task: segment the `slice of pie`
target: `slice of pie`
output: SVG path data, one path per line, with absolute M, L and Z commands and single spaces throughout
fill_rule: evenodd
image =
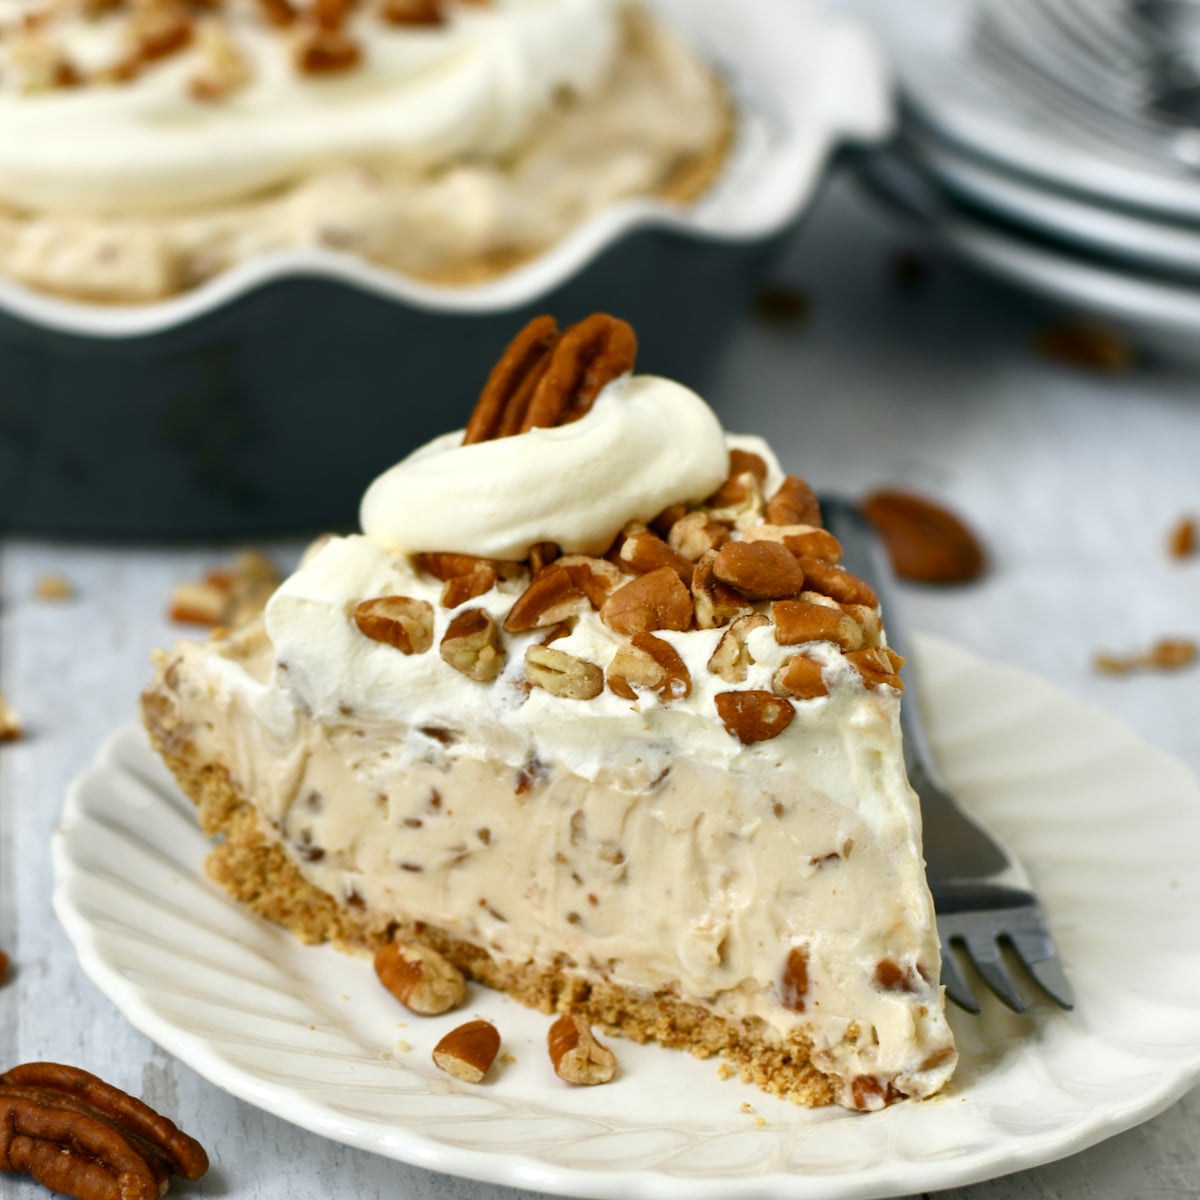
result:
M 600 314 L 562 332 L 542 317 L 520 333 L 492 373 L 467 427 L 427 445 L 373 482 L 362 503 L 363 534 L 318 543 L 254 621 L 232 634 L 165 653 L 142 705 L 150 735 L 217 842 L 208 870 L 233 895 L 303 938 L 369 951 L 396 937 L 421 940 L 477 979 L 543 1011 L 574 1011 L 617 1034 L 731 1059 L 745 1080 L 802 1103 L 870 1109 L 939 1090 L 957 1059 L 943 1010 L 938 939 L 922 862 L 919 806 L 904 774 L 898 723 L 901 659 L 888 649 L 872 589 L 844 569 L 807 484 L 783 473 L 762 440 L 726 435 L 700 397 L 668 379 L 631 375 L 636 340 L 626 324 Z

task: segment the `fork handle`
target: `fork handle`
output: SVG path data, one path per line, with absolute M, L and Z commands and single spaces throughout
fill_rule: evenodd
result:
M 841 497 L 822 495 L 821 507 L 826 527 L 842 543 L 844 567 L 874 587 L 886 620 L 888 644 L 906 657 L 909 689 L 899 710 L 906 772 L 921 804 L 925 858 L 931 878 L 986 877 L 1005 870 L 1009 865 L 1008 857 L 976 823 L 966 816 L 948 791 L 932 753 L 920 711 L 917 681 L 907 632 L 902 623 L 902 609 L 896 598 L 893 572 L 878 534 L 854 504 Z

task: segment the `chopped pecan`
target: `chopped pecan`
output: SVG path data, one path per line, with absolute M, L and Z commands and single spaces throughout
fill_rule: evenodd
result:
M 591 606 L 597 610 L 601 609 L 611 593 L 623 584 L 623 578 L 619 569 L 607 560 L 584 555 L 565 555 L 554 564 L 567 571 L 574 583 L 585 595 Z
M 249 60 L 230 36 L 225 26 L 217 20 L 208 20 L 199 25 L 198 48 L 202 68 L 188 80 L 189 93 L 194 99 L 210 102 L 222 100 L 248 83 L 252 76 Z
M 928 499 L 908 492 L 893 489 L 875 491 L 861 502 L 860 509 L 883 539 L 894 569 L 901 577 L 926 583 L 962 583 L 978 578 L 985 570 L 985 557 L 981 544 L 968 527 L 952 512 Z
M 297 19 L 298 13 L 291 0 L 257 0 L 258 6 L 266 21 L 277 28 L 283 28 L 289 26 Z
M 803 654 L 797 654 L 779 667 L 773 678 L 773 687 L 777 693 L 796 699 L 814 699 L 828 694 L 828 688 L 824 681 L 821 664 Z
M 867 605 L 846 604 L 841 606 L 848 616 L 855 620 L 862 632 L 862 642 L 860 648 L 870 649 L 880 645 L 882 634 L 882 623 L 879 610 Z
M 434 610 L 428 602 L 404 596 L 392 595 L 363 600 L 354 608 L 354 620 L 360 631 L 368 638 L 392 646 L 407 655 L 424 653 L 432 646 Z
M 600 694 L 604 686 L 603 671 L 595 664 L 551 647 L 532 645 L 526 648 L 525 658 L 526 678 L 530 685 L 539 687 L 557 697 L 581 700 L 591 699 Z
M 661 536 L 666 538 L 676 523 L 688 514 L 687 504 L 678 503 L 670 505 L 651 520 L 650 527 Z
M 172 1173 L 191 1180 L 201 1179 L 209 1166 L 203 1147 L 169 1120 L 138 1100 L 77 1067 L 39 1061 L 15 1067 L 0 1076 L 0 1171 L 26 1172 L 48 1189 L 84 1200 L 156 1200 L 165 1192 Z
M 570 570 L 555 563 L 548 567 L 535 578 L 513 605 L 504 621 L 504 628 L 509 633 L 518 633 L 551 626 L 584 610 L 588 604 L 588 596 Z
M 756 485 L 760 491 L 766 480 L 767 472 L 767 464 L 759 455 L 738 449 L 730 449 L 729 454 L 729 472 L 725 481 L 706 503 L 710 508 L 722 508 L 743 503 L 747 495 L 747 477 Z
M 630 640 L 619 648 L 608 666 L 607 680 L 610 690 L 628 700 L 637 700 L 637 688 L 655 692 L 664 702 L 688 697 L 692 691 L 690 674 L 680 655 L 670 643 L 649 633 L 635 633 Z
M 362 53 L 358 42 L 342 31 L 315 26 L 301 31 L 295 43 L 293 53 L 297 68 L 305 75 L 325 75 L 341 73 L 356 68 L 361 61 Z
M 1196 553 L 1199 545 L 1196 520 L 1191 517 L 1182 517 L 1172 528 L 1169 534 L 1167 543 L 1168 553 L 1172 558 L 1180 560 L 1190 557 Z
M 40 600 L 54 602 L 66 600 L 72 598 L 76 592 L 69 579 L 59 574 L 49 573 L 40 576 L 36 582 L 34 592 L 36 598 Z
M 714 698 L 718 714 L 728 732 L 745 745 L 772 739 L 782 733 L 794 719 L 795 711 L 787 700 L 761 690 L 719 692 Z
M 692 583 L 692 594 L 697 625 L 702 629 L 720 627 L 737 617 L 753 611 L 753 605 L 744 595 L 716 578 L 713 568 L 719 551 L 707 551 L 696 563 Z
M 806 481 L 794 475 L 788 475 L 766 505 L 765 514 L 766 522 L 773 525 L 806 525 L 819 527 L 823 524 L 816 495 Z
M 707 663 L 708 670 L 716 674 L 726 682 L 731 684 L 744 682 L 753 659 L 746 646 L 746 639 L 754 629 L 766 626 L 770 623 L 765 614 L 751 613 L 735 619 L 724 632 Z
M 560 557 L 561 551 L 557 544 L 547 541 L 541 541 L 530 546 L 527 556 L 531 573 L 535 577 L 541 573 L 546 567 Z
M 699 560 L 706 552 L 717 550 L 729 540 L 730 528 L 727 524 L 714 520 L 706 511 L 698 510 L 681 517 L 672 525 L 667 533 L 668 546 L 683 558 L 693 563 Z
M 764 541 L 781 543 L 798 558 L 810 557 L 834 564 L 840 562 L 843 552 L 841 544 L 833 534 L 822 528 L 803 525 L 781 526 L 762 524 L 747 530 L 744 535 L 746 541 Z
M 818 592 L 844 604 L 863 604 L 872 607 L 878 607 L 878 600 L 874 591 L 866 582 L 843 568 L 815 558 L 800 558 L 799 562 L 805 573 L 806 580 L 805 585 L 806 589 Z
M 1121 657 L 1105 653 L 1097 654 L 1094 660 L 1095 667 L 1105 674 L 1123 674 L 1139 669 L 1174 670 L 1190 665 L 1200 656 L 1200 648 L 1194 640 L 1181 638 L 1168 638 L 1159 640 L 1148 652 Z
M 469 574 L 456 576 L 446 581 L 443 587 L 440 602 L 443 607 L 453 609 L 488 592 L 496 585 L 498 578 L 497 572 L 490 564 L 481 561 Z
M 795 595 L 801 591 L 805 583 L 804 572 L 794 555 L 782 544 L 765 541 L 729 541 L 718 551 L 713 562 L 713 575 L 720 581 L 734 588 L 750 599 L 776 599 Z
M 2 950 L 0 950 L 0 987 L 6 982 L 8 975 L 10 964 L 9 956 Z
M 808 982 L 808 950 L 803 947 L 793 946 L 786 957 L 780 980 L 780 1001 L 783 1006 L 794 1012 L 801 1013 L 805 1011 Z
M 612 593 L 600 611 L 601 619 L 614 631 L 629 634 L 664 629 L 682 631 L 691 627 L 693 613 L 692 597 L 673 568 L 665 566 L 634 579 Z
M 898 674 L 905 660 L 897 653 L 886 647 L 875 648 L 848 652 L 846 658 L 858 672 L 867 688 L 874 689 L 883 686 L 889 686 L 900 692 L 904 692 L 904 685 Z
M 422 1015 L 439 1015 L 459 1006 L 465 998 L 465 981 L 461 972 L 437 951 L 421 943 L 395 938 L 378 949 L 374 962 L 376 974 L 383 986 L 408 1008 Z
M 612 1080 L 616 1071 L 616 1059 L 612 1052 L 595 1038 L 586 1020 L 580 1014 L 568 1013 L 561 1016 L 553 1023 L 548 1033 L 548 1051 L 555 1073 L 566 1082 L 584 1086 L 603 1084 Z
M 482 1081 L 498 1054 L 501 1041 L 499 1031 L 491 1022 L 481 1019 L 476 1019 L 455 1028 L 441 1038 L 434 1049 L 432 1055 L 435 1065 L 456 1078 L 469 1083 L 478 1083 Z
M 862 646 L 863 638 L 862 629 L 856 621 L 838 607 L 801 600 L 780 600 L 773 603 L 771 607 L 775 631 L 775 640 L 781 645 L 795 645 L 817 641 L 832 641 L 844 650 L 857 650 Z
M 24 735 L 24 727 L 20 715 L 5 699 L 0 693 L 0 742 L 20 740 Z
M 169 618 L 173 622 L 203 625 L 216 625 L 223 622 L 229 599 L 227 591 L 210 583 L 189 583 L 178 584 L 173 590 L 170 597 Z
M 313 20 L 324 29 L 340 29 L 354 7 L 354 0 L 310 0 L 309 13 Z
M 443 0 L 384 0 L 380 12 L 385 22 L 395 25 L 441 25 L 444 21 Z
M 628 324 L 605 314 L 594 314 L 559 334 L 556 323 L 549 317 L 535 318 L 514 338 L 491 373 L 465 430 L 464 445 L 568 423 L 586 414 L 601 390 L 612 380 L 632 369 L 637 349 L 636 337 Z
M 456 670 L 477 682 L 490 682 L 498 676 L 504 665 L 505 655 L 499 644 L 499 633 L 494 619 L 481 609 L 470 609 L 456 615 L 447 628 L 439 647 L 442 659 Z
M 667 566 L 674 570 L 685 585 L 690 586 L 693 573 L 693 564 L 677 553 L 655 533 L 643 527 L 638 527 L 626 533 L 617 553 L 618 562 L 632 573 L 643 574 Z
M 893 960 L 889 958 L 884 958 L 877 963 L 874 974 L 874 979 L 876 986 L 883 990 L 891 991 L 912 992 L 917 991 L 917 984 L 911 972 L 902 968 Z

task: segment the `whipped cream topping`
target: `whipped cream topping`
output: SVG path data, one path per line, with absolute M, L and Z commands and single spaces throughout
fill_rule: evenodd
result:
M 585 96 L 602 84 L 619 46 L 619 0 L 494 0 L 489 6 L 453 5 L 446 25 L 390 27 L 366 4 L 347 21 L 345 31 L 362 45 L 362 62 L 346 73 L 312 78 L 295 70 L 290 39 L 268 25 L 252 0 L 232 0 L 220 17 L 253 67 L 250 82 L 219 104 L 191 98 L 187 84 L 198 68 L 193 47 L 155 64 L 127 83 L 24 93 L 15 71 L 0 71 L 0 200 L 16 207 L 71 212 L 161 212 L 225 201 L 289 182 L 329 162 L 385 160 L 428 170 L 468 158 L 497 159 L 517 147 L 562 92 Z M 55 22 L 55 36 L 81 72 L 101 70 L 120 58 L 118 18 L 69 15 Z M 7 25 L 23 11 L 16 0 L 0 0 L 0 24 Z
M 726 441 L 717 418 L 698 395 L 678 383 L 650 375 L 618 378 L 601 393 L 591 411 L 572 424 L 464 446 L 461 430 L 437 438 L 376 479 L 363 498 L 360 515 L 363 532 L 387 548 L 404 552 L 447 551 L 519 561 L 536 542 L 553 541 L 566 553 L 602 553 L 628 521 L 648 521 L 672 503 L 699 501 L 717 489 L 729 470 Z

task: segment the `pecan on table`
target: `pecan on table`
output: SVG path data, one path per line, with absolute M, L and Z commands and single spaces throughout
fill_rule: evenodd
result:
M 636 335 L 626 322 L 598 312 L 560 333 L 553 318 L 544 316 L 533 319 L 516 335 L 492 371 L 469 420 L 463 440 L 464 445 L 506 437 L 531 430 L 567 424 L 587 414 L 603 387 L 632 369 L 637 351 Z
M 147 1105 L 81 1069 L 51 1062 L 27 1063 L 0 1074 L 0 1171 L 24 1172 L 49 1189 L 83 1200 L 154 1200 L 165 1193 L 172 1173 L 194 1181 L 207 1171 L 208 1159 L 201 1145 Z

